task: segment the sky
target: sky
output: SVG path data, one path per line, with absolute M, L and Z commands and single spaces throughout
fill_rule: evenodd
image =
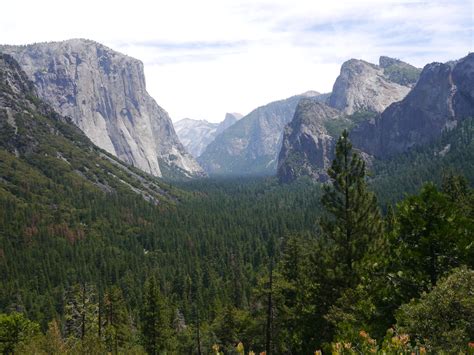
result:
M 60 0 L 16 0 L 3 2 L 0 23 L 0 44 L 20 44 L 81 38 L 91 39 L 141 60 L 144 64 L 148 91 L 175 121 L 186 117 L 217 122 L 223 120 L 226 112 L 248 113 L 259 106 L 310 90 L 330 92 L 344 60 L 355 58 L 377 63 L 380 54 L 398 58 L 420 67 L 434 61 L 443 62 L 462 57 L 474 50 L 474 0 L 427 1 L 409 0 L 365 0 L 361 1 L 317 0 L 91 0 L 72 1 Z

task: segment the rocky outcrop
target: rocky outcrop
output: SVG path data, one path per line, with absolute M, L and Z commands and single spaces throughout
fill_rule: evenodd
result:
M 381 112 L 391 104 L 404 98 L 408 93 L 412 85 L 412 78 L 408 79 L 404 73 L 403 68 L 412 68 L 408 64 L 386 57 L 381 57 L 380 61 L 381 67 L 362 60 L 351 59 L 342 65 L 340 74 L 336 80 L 331 94 L 327 103 L 332 107 L 340 110 L 347 114 L 352 114 L 359 111 Z
M 281 182 L 290 182 L 302 176 L 307 176 L 315 180 L 322 181 L 327 181 L 327 169 L 330 165 L 334 154 L 334 146 L 336 138 L 328 132 L 329 123 L 338 119 L 342 114 L 339 110 L 332 108 L 325 104 L 310 98 L 300 100 L 293 119 L 286 127 L 284 133 L 282 147 L 279 156 L 277 174 Z
M 228 128 L 208 146 L 198 160 L 201 165 L 209 174 L 218 175 L 267 175 L 276 173 L 277 160 L 281 145 L 285 125 L 292 120 L 298 102 L 305 97 L 319 96 L 317 92 L 309 92 L 302 95 L 298 95 L 284 100 L 276 101 L 256 109 Z
M 202 169 L 192 156 L 186 152 L 178 138 L 168 115 L 146 91 L 143 65 L 140 61 L 112 50 L 98 43 L 89 40 L 75 39 L 62 42 L 43 43 L 24 46 L 0 46 L 0 50 L 12 55 L 34 83 L 40 97 L 50 104 L 62 115 L 71 117 L 74 123 L 97 145 L 120 159 L 156 176 L 162 176 L 165 165 L 167 172 L 172 171 L 181 175 L 190 176 L 202 174 Z
M 425 66 L 416 85 L 406 98 L 391 105 L 380 115 L 373 120 L 365 122 L 351 132 L 351 138 L 355 146 L 376 157 L 385 158 L 407 151 L 413 147 L 425 144 L 440 136 L 443 131 L 456 126 L 459 121 L 467 117 L 474 116 L 474 52 L 453 64 L 432 63 Z
M 175 130 L 181 142 L 189 153 L 191 153 L 195 158 L 199 157 L 207 146 L 220 134 L 227 128 L 229 127 L 239 120 L 243 116 L 237 113 L 227 113 L 224 120 L 219 123 L 212 123 L 205 120 L 195 120 L 186 118 L 174 123 Z

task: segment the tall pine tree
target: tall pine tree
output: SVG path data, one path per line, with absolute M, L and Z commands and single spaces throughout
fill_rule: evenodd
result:
M 371 243 L 381 236 L 383 224 L 375 195 L 367 189 L 365 163 L 358 153 L 354 151 L 345 129 L 336 145 L 336 156 L 328 172 L 331 183 L 324 186 L 324 192 L 322 198 L 322 203 L 328 215 L 321 219 L 320 226 L 334 253 L 334 261 L 341 265 L 339 270 L 342 284 L 348 287 L 356 286 L 360 276 L 360 265 Z

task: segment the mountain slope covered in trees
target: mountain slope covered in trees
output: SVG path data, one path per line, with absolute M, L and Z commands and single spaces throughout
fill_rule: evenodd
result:
M 468 352 L 473 337 L 473 308 L 470 284 L 473 278 L 474 204 L 472 169 L 463 165 L 472 153 L 472 122 L 468 119 L 431 146 L 372 167 L 377 174 L 370 178 L 364 161 L 352 147 L 345 130 L 335 145 L 336 152 L 328 170 L 329 183 L 323 185 L 304 180 L 281 186 L 274 178 L 201 180 L 177 182 L 174 187 L 123 164 L 92 144 L 78 129 L 39 100 L 24 74 L 10 56 L 0 56 L 0 353 L 50 354 L 167 353 L 190 354 L 260 352 L 271 354 L 312 354 L 316 351 L 374 353 Z

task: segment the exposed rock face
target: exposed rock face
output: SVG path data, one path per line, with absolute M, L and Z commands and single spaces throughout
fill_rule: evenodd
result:
M 156 176 L 163 176 L 163 166 L 170 170 L 189 176 L 202 174 L 202 170 L 195 160 L 187 153 L 176 135 L 169 116 L 146 91 L 143 65 L 140 61 L 114 51 L 93 41 L 77 39 L 62 42 L 44 43 L 22 46 L 0 46 L 0 50 L 12 55 L 35 84 L 40 97 L 49 103 L 62 115 L 71 117 L 74 123 L 97 145 L 120 159 Z
M 391 104 L 404 98 L 408 93 L 412 84 L 410 80 L 406 79 L 407 83 L 404 86 L 399 83 L 405 83 L 405 77 L 399 73 L 401 67 L 412 67 L 407 64 L 387 57 L 381 57 L 381 67 L 362 60 L 351 59 L 342 65 L 340 74 L 333 87 L 333 91 L 328 100 L 328 104 L 332 107 L 340 110 L 347 114 L 352 114 L 358 111 L 364 111 L 381 112 Z M 384 72 L 391 73 L 394 80 Z
M 334 155 L 334 146 L 336 138 L 329 134 L 327 128 L 328 121 L 335 120 L 342 114 L 339 110 L 332 108 L 325 104 L 310 98 L 300 100 L 293 119 L 286 127 L 284 133 L 282 147 L 279 156 L 277 174 L 281 182 L 290 182 L 301 176 L 308 176 L 313 179 L 321 181 L 327 180 L 326 170 L 330 165 Z
M 222 175 L 263 175 L 274 174 L 276 170 L 278 154 L 280 150 L 284 127 L 293 117 L 297 105 L 301 98 L 319 94 L 314 92 L 310 92 L 305 94 L 274 102 L 256 109 L 228 128 L 208 146 L 198 160 L 203 167 L 209 174 Z
M 155 204 L 161 203 L 175 198 L 162 187 L 162 182 L 157 179 L 136 170 L 94 145 L 84 133 L 66 117 L 60 115 L 48 104 L 38 98 L 35 87 L 13 57 L 7 54 L 0 53 L 0 162 L 0 190 L 18 192 L 18 180 L 14 178 L 15 174 L 23 174 L 26 170 L 34 180 L 49 186 L 68 184 L 73 180 L 75 185 L 83 183 L 90 188 L 95 187 L 105 192 L 116 192 L 123 193 L 127 190 Z M 14 168 L 8 161 L 13 162 L 19 169 Z M 36 194 L 42 195 L 42 191 L 36 189 Z
M 243 116 L 237 113 L 227 113 L 224 120 L 220 123 L 212 123 L 205 120 L 195 120 L 187 118 L 181 120 L 175 123 L 174 126 L 177 134 L 180 140 L 188 152 L 189 152 L 195 157 L 199 157 L 207 146 L 220 134 L 227 128 L 239 120 Z
M 404 152 L 415 146 L 425 144 L 437 137 L 445 130 L 456 126 L 458 121 L 470 116 L 474 116 L 474 52 L 453 64 L 434 63 L 426 65 L 416 85 L 404 100 L 393 104 L 374 120 L 363 123 L 350 134 L 355 146 L 376 157 L 385 158 Z

